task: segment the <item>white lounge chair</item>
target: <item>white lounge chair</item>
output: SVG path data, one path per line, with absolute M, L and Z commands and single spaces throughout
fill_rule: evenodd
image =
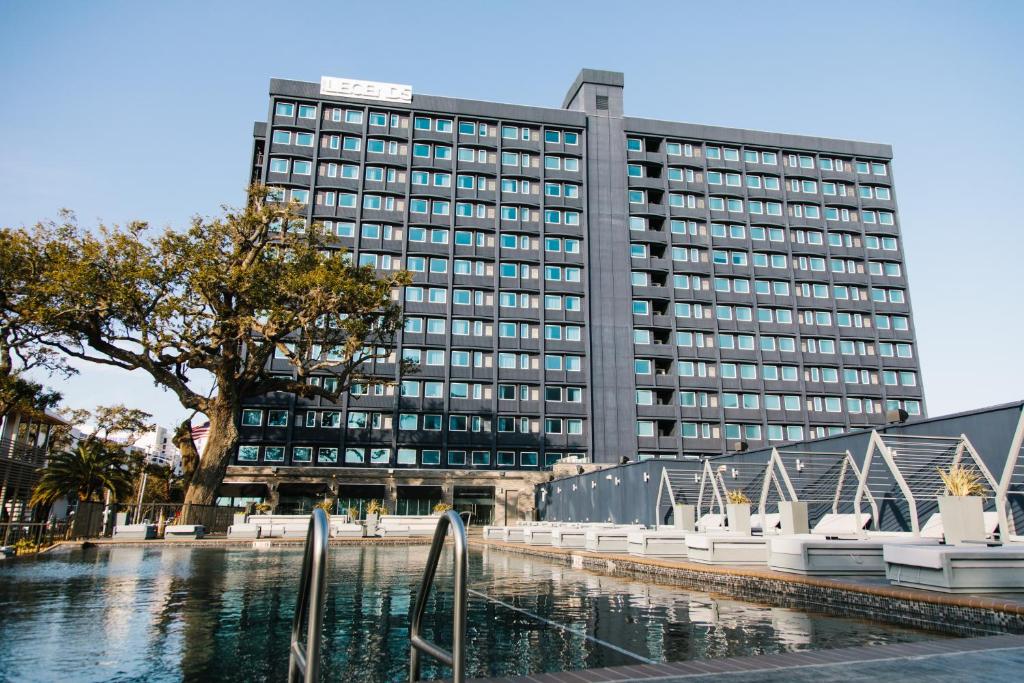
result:
M 842 514 L 834 513 L 827 513 L 819 520 L 810 531 L 811 534 L 835 538 L 863 537 L 863 531 L 871 522 L 872 518 L 871 514 L 861 514 L 858 525 L 857 515 L 849 513 Z
M 887 544 L 883 550 L 887 577 L 893 584 L 897 585 L 951 593 L 991 593 L 1024 592 L 1024 548 L 1014 545 L 991 547 L 980 545 L 944 546 L 927 546 Z
M 205 527 L 202 525 L 167 525 L 164 529 L 164 536 L 165 540 L 195 540 L 202 539 L 205 534 Z
M 332 520 L 330 527 L 330 536 L 336 538 L 363 538 L 365 535 L 365 527 L 360 524 L 336 522 Z
M 687 558 L 686 536 L 690 532 L 670 527 L 664 527 L 654 530 L 634 530 L 629 533 L 627 539 L 627 550 L 630 555 L 649 557 L 678 558 Z
M 766 537 L 760 536 L 756 537 L 726 532 L 709 534 L 690 534 L 686 536 L 687 556 L 689 560 L 706 564 L 757 565 L 763 565 L 767 562 Z
M 250 523 L 236 524 L 232 525 L 228 528 L 227 535 L 229 539 L 242 540 L 252 540 L 259 539 L 261 529 L 259 525 Z
M 921 537 L 940 539 L 944 539 L 944 528 L 940 513 L 934 513 L 929 517 L 921 528 L 920 533 Z M 987 538 L 994 538 L 999 524 L 998 512 L 993 511 L 983 512 L 984 518 L 984 525 Z
M 696 528 L 698 532 L 706 532 L 720 530 L 724 530 L 726 526 L 726 514 L 709 513 L 700 517 L 696 523 Z
M 156 538 L 156 525 L 141 523 L 139 524 L 122 525 L 114 527 L 113 537 L 117 540 L 150 540 Z
M 585 548 L 587 528 L 580 526 L 572 527 L 560 527 L 553 530 L 551 536 L 551 546 L 558 548 L 572 548 L 581 549 Z
M 632 527 L 597 527 L 587 529 L 585 534 L 584 547 L 587 551 L 598 552 L 624 553 L 628 551 L 627 544 L 629 534 L 636 529 Z
M 762 534 L 775 532 L 780 527 L 781 521 L 781 515 L 778 513 L 766 513 L 764 516 L 764 528 L 762 528 L 762 516 L 756 513 L 751 515 L 750 519 L 751 531 Z
M 543 526 L 537 525 L 524 527 L 523 534 L 523 541 L 526 545 L 539 546 L 550 546 L 552 541 L 552 534 L 554 527 L 547 525 Z
M 936 545 L 939 540 L 916 537 L 905 534 L 884 537 L 846 538 L 829 538 L 819 534 L 810 533 L 784 536 L 768 536 L 767 555 L 767 567 L 774 570 L 805 575 L 880 575 L 885 573 L 885 564 L 883 558 L 884 545 Z

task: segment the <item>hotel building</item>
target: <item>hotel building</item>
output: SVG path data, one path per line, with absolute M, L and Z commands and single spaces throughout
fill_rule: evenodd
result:
M 400 378 L 395 361 L 373 368 L 395 385 L 356 390 L 337 404 L 273 394 L 246 407 L 241 420 L 242 444 L 227 480 L 225 495 L 249 495 L 264 485 L 282 504 L 318 487 L 348 502 L 385 497 L 399 513 L 422 512 L 440 498 L 499 521 L 532 508 L 532 487 L 555 462 L 610 463 L 631 459 L 701 456 L 813 438 L 885 423 L 888 410 L 923 416 L 924 404 L 888 145 L 653 120 L 624 115 L 622 73 L 584 69 L 558 109 L 413 94 L 412 87 L 325 77 L 318 83 L 271 79 L 267 122 L 255 124 L 250 178 L 305 206 L 308 222 L 317 224 L 358 263 L 412 272 L 414 283 L 398 294 L 407 320 L 394 354 L 419 363 L 418 373 Z

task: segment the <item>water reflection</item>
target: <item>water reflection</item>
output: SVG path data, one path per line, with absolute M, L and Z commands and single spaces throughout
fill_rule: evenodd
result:
M 154 681 L 280 681 L 286 677 L 289 636 L 301 556 L 298 550 L 273 549 L 264 551 L 177 547 L 157 548 L 118 547 L 77 550 L 61 556 L 0 564 L 0 680 L 49 680 L 72 677 L 77 681 L 137 680 Z M 603 645 L 601 641 L 655 661 L 711 658 L 933 638 L 935 634 L 747 602 L 670 586 L 609 576 L 495 551 L 473 552 L 470 563 L 471 588 L 529 613 L 525 614 L 477 597 L 470 599 L 468 644 L 470 675 L 492 676 L 575 669 L 633 663 L 627 655 Z M 422 546 L 332 549 L 322 666 L 331 681 L 401 681 L 407 678 L 409 612 L 428 550 Z M 440 643 L 450 645 L 450 587 L 442 578 L 430 599 L 426 631 Z M 423 672 L 427 678 L 449 673 L 427 663 Z M 531 614 L 572 628 L 565 631 L 535 619 Z

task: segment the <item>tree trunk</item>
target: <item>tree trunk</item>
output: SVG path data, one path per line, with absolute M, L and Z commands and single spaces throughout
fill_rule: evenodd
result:
M 238 432 L 236 419 L 238 410 L 230 404 L 219 404 L 209 411 L 210 425 L 207 442 L 191 480 L 184 501 L 185 505 L 214 505 L 218 489 L 222 482 L 228 465 L 238 443 Z

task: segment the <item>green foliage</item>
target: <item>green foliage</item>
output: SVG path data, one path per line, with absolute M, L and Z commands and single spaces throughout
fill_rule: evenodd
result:
M 269 201 L 266 188 L 254 187 L 244 210 L 227 210 L 218 218 L 195 217 L 188 229 L 153 232 L 144 221 L 120 227 L 81 228 L 70 213 L 59 223 L 40 224 L 33 230 L 3 230 L 3 240 L 19 246 L 23 271 L 29 272 L 19 310 L 44 334 L 45 343 L 75 358 L 149 373 L 156 383 L 175 393 L 183 407 L 206 414 L 211 422 L 207 451 L 197 465 L 188 494 L 188 502 L 211 503 L 237 441 L 236 422 L 243 400 L 276 391 L 335 400 L 355 383 L 376 384 L 388 381 L 365 374 L 370 362 L 391 355 L 394 335 L 402 326 L 397 294 L 409 280 L 407 273 L 378 274 L 372 267 L 355 266 L 317 225 L 307 227 L 295 207 Z M 293 364 L 295 376 L 269 373 L 269 362 L 276 352 Z M 332 388 L 306 381 L 314 373 L 331 373 L 339 380 Z
M 81 442 L 76 449 L 52 454 L 33 493 L 30 505 L 47 505 L 63 497 L 72 495 L 83 501 L 101 499 L 104 491 L 110 490 L 113 501 L 124 501 L 131 495 L 133 480 L 128 461 L 121 449 L 107 448 L 103 443 L 94 440 Z
M 353 522 L 359 518 L 359 513 L 358 508 L 354 506 L 347 507 L 346 513 L 348 514 L 350 522 Z
M 448 503 L 444 502 L 439 502 L 433 506 L 433 513 L 443 513 L 453 509 L 452 505 Z
M 273 507 L 268 503 L 263 502 L 255 504 L 254 508 L 259 514 L 264 514 L 270 511 Z
M 328 515 L 332 514 L 335 504 L 334 500 L 324 500 L 317 503 L 314 507 L 324 510 Z
M 382 514 L 386 512 L 385 508 L 381 501 L 375 500 L 371 500 L 366 507 L 366 514 Z
M 58 353 L 45 345 L 43 329 L 30 313 L 31 308 L 28 304 L 31 289 L 37 275 L 32 266 L 32 253 L 34 248 L 29 238 L 22 232 L 0 230 L 0 419 L 13 411 L 29 414 L 43 412 L 56 406 L 62 398 L 60 394 L 28 378 L 25 373 L 34 369 L 67 377 L 75 373 Z

